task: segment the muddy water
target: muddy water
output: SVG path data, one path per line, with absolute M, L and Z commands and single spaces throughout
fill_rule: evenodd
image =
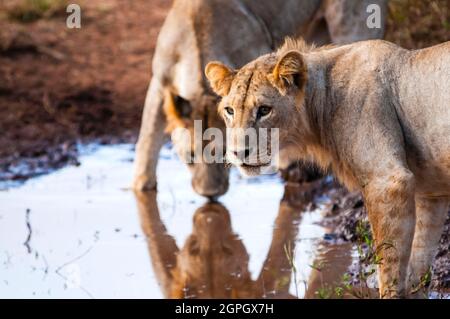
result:
M 33 179 L 21 186 L 0 192 L 0 298 L 117 298 L 212 297 L 314 298 L 323 285 L 336 283 L 351 263 L 351 247 L 347 245 L 334 245 L 322 240 L 327 231 L 317 224 L 321 219 L 321 208 L 310 211 L 302 200 L 293 202 L 277 177 L 263 177 L 249 180 L 240 178 L 236 171 L 231 174 L 231 188 L 219 203 L 208 203 L 191 190 L 189 172 L 176 158 L 171 149 L 164 148 L 158 170 L 159 193 L 136 194 L 126 189 L 131 179 L 133 154 L 131 145 L 97 147 L 80 158 L 81 166 L 66 168 L 49 175 Z M 317 264 L 338 265 L 317 269 Z

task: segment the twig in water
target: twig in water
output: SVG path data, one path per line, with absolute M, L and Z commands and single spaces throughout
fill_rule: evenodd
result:
M 82 254 L 67 262 L 60 266 L 55 270 L 55 273 L 66 281 L 70 280 L 60 272 L 63 268 L 79 260 L 85 256 L 91 251 L 94 246 L 92 246 L 88 249 Z M 80 285 L 77 287 L 79 288 L 88 295 L 91 299 L 95 299 L 95 298 L 87 289 Z
M 32 229 L 30 221 L 30 214 L 31 210 L 27 208 L 26 213 L 26 224 L 28 231 L 28 233 L 26 241 L 24 242 L 24 246 L 26 247 L 29 254 L 33 253 L 32 252 L 32 250 L 30 244 L 32 233 Z

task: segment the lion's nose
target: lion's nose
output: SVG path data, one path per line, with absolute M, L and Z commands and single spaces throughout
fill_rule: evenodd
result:
M 250 148 L 246 148 L 246 149 L 238 151 L 234 151 L 232 152 L 235 157 L 241 160 L 245 160 L 248 159 L 251 153 L 251 149 Z

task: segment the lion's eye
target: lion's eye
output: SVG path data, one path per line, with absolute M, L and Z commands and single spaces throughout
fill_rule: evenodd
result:
M 234 115 L 234 109 L 230 107 L 225 107 L 225 111 L 230 115 L 232 115 L 230 116 Z
M 268 106 L 261 106 L 258 108 L 258 112 L 257 114 L 258 118 L 260 118 L 266 116 L 270 114 L 272 110 L 272 107 Z

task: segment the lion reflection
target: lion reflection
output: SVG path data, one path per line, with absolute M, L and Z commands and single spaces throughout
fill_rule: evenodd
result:
M 252 280 L 248 267 L 249 255 L 243 243 L 233 231 L 228 210 L 219 203 L 208 203 L 197 209 L 194 214 L 192 231 L 182 248 L 178 248 L 173 237 L 168 234 L 159 214 L 156 198 L 156 192 L 135 192 L 143 230 L 147 237 L 149 250 L 154 270 L 165 297 L 172 298 L 296 298 L 288 292 L 291 281 L 291 268 L 286 249 L 294 250 L 300 218 L 304 207 L 292 204 L 292 196 L 286 193 L 280 204 L 278 215 L 275 221 L 271 245 L 260 274 L 256 280 Z M 303 194 L 303 198 L 298 203 L 310 203 L 310 193 L 296 190 L 296 194 Z

